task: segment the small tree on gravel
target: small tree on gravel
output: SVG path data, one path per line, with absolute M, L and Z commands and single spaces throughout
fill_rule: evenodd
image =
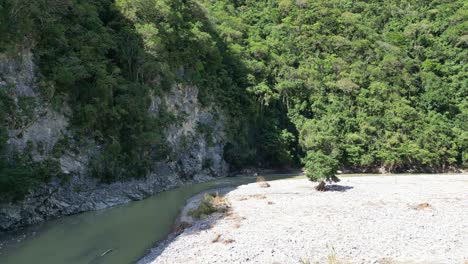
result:
M 309 151 L 303 161 L 305 165 L 305 175 L 312 181 L 321 181 L 315 188 L 316 190 L 321 191 L 325 191 L 326 181 L 330 182 L 339 182 L 340 180 L 336 177 L 335 173 L 338 167 L 338 161 L 332 157 L 327 155 L 320 151 Z

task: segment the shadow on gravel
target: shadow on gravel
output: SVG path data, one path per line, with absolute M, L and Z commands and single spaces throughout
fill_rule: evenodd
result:
M 324 191 L 339 192 L 345 192 L 349 190 L 355 188 L 351 186 L 335 185 L 327 185 L 325 188 L 327 189 Z

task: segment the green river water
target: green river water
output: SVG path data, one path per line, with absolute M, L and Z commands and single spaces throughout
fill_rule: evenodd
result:
M 23 230 L 18 233 L 7 235 L 0 239 L 0 264 L 27 264 L 36 263 L 59 264 L 124 264 L 133 263 L 145 254 L 146 250 L 154 246 L 155 242 L 165 239 L 170 232 L 173 224 L 180 210 L 189 198 L 198 193 L 208 189 L 227 186 L 236 186 L 247 183 L 254 182 L 256 178 L 248 177 L 236 177 L 232 178 L 224 178 L 204 183 L 189 185 L 160 193 L 141 201 L 133 202 L 103 210 L 84 213 L 65 217 Z M 296 177 L 296 175 L 275 175 L 267 176 L 268 180 Z M 107 254 L 100 256 L 109 249 L 113 249 Z

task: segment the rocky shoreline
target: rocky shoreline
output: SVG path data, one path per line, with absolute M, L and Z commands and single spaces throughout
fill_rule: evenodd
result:
M 59 181 L 54 181 L 42 186 L 29 195 L 27 198 L 19 203 L 14 203 L 2 204 L 0 208 L 0 231 L 11 231 L 62 216 L 76 214 L 88 211 L 100 210 L 108 208 L 133 201 L 138 201 L 158 193 L 182 186 L 186 184 L 200 183 L 215 179 L 215 177 L 208 175 L 201 175 L 189 180 L 185 180 L 173 174 L 172 175 L 168 169 L 167 174 L 152 175 L 142 179 L 134 179 L 127 181 L 108 184 L 101 183 L 94 179 L 88 177 L 84 178 L 77 177 L 72 179 L 70 182 L 64 185 Z
M 134 201 L 138 201 L 159 193 L 186 185 L 205 182 L 217 179 L 228 173 L 222 168 L 214 172 L 205 170 L 198 172 L 189 179 L 183 177 L 166 163 L 161 162 L 154 167 L 155 173 L 142 178 L 107 184 L 87 176 L 80 176 L 72 177 L 69 182 L 64 183 L 59 179 L 55 179 L 41 186 L 28 195 L 24 200 L 20 201 L 0 204 L 0 233 L 13 231 L 36 224 L 63 216 L 104 209 Z M 281 171 L 262 169 L 248 169 L 231 173 L 231 177 L 251 176 L 259 172 L 266 173 L 274 173 L 293 172 L 289 170 Z
M 468 219 L 467 201 L 468 175 L 450 175 L 382 176 L 349 177 L 343 178 L 340 185 L 329 186 L 329 192 L 321 193 L 313 190 L 314 184 L 304 179 L 269 181 L 271 188 L 260 188 L 258 184 L 247 184 L 237 188 L 220 190 L 231 203 L 231 209 L 225 214 L 215 214 L 205 219 L 197 220 L 187 218 L 187 212 L 198 204 L 203 194 L 196 196 L 189 200 L 178 221 L 190 223 L 185 229 L 177 230 L 166 240 L 156 246 L 137 264 L 160 263 L 298 263 L 303 260 L 312 263 L 327 263 L 331 258 L 344 263 L 400 263 L 404 261 L 412 263 L 465 263 L 468 259 L 468 254 L 464 249 L 468 248 L 468 226 L 464 220 Z

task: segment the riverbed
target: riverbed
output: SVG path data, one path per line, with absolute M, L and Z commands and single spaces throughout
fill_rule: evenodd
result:
M 227 212 L 214 214 L 207 218 L 194 222 L 178 236 L 159 245 L 141 263 L 152 264 L 182 263 L 186 264 L 211 263 L 352 263 L 419 263 L 467 264 L 468 257 L 468 175 L 418 175 L 416 176 L 380 176 L 343 178 L 339 185 L 330 185 L 327 192 L 317 192 L 314 188 L 315 184 L 305 179 L 268 182 L 271 187 L 265 188 L 255 183 L 240 186 L 227 192 L 225 196 L 231 206 Z

